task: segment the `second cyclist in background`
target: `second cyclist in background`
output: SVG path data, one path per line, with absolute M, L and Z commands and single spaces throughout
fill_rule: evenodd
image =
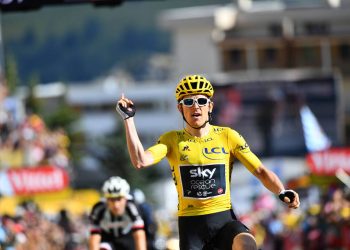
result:
M 89 216 L 91 222 L 91 226 L 89 240 L 89 250 L 146 250 L 147 248 L 146 235 L 144 227 L 144 222 L 135 203 L 132 201 L 130 193 L 130 187 L 127 181 L 118 176 L 114 176 L 105 181 L 102 188 L 103 195 L 103 199 L 94 205 Z

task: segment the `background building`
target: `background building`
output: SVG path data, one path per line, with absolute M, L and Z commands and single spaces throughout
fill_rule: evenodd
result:
M 160 16 L 160 25 L 173 32 L 174 42 L 173 46 L 175 66 L 174 75 L 181 75 L 194 72 L 204 73 L 217 84 L 223 84 L 246 81 L 256 81 L 262 79 L 273 80 L 277 78 L 281 81 L 293 78 L 301 78 L 305 75 L 335 74 L 338 78 L 340 95 L 338 101 L 344 115 L 344 123 L 342 128 L 344 136 L 340 142 L 347 145 L 349 141 L 350 91 L 350 29 L 347 24 L 350 20 L 349 12 L 350 8 L 348 1 L 342 1 L 340 6 L 334 8 L 326 2 L 304 1 L 293 4 L 289 1 L 239 1 L 237 5 L 215 6 L 177 9 L 166 11 Z

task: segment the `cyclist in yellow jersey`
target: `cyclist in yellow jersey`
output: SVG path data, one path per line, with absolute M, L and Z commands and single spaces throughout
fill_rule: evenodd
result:
M 143 168 L 158 163 L 162 158 L 167 157 L 178 193 L 178 220 L 180 244 L 180 250 L 220 249 L 224 250 L 257 249 L 255 240 L 247 227 L 238 221 L 232 210 L 230 191 L 231 176 L 234 160 L 238 160 L 254 175 L 261 181 L 264 186 L 276 195 L 291 208 L 298 208 L 300 204 L 298 194 L 292 190 L 286 190 L 277 176 L 265 167 L 250 149 L 243 137 L 236 131 L 230 128 L 210 125 L 211 115 L 214 104 L 211 100 L 214 90 L 210 82 L 201 75 L 190 75 L 183 78 L 177 85 L 175 96 L 178 103 L 177 107 L 187 125 L 181 130 L 167 132 L 160 136 L 157 144 L 145 150 L 140 142 L 134 122 L 135 108 L 133 102 L 123 95 L 118 102 L 116 109 L 124 120 L 127 144 L 132 163 L 137 168 Z

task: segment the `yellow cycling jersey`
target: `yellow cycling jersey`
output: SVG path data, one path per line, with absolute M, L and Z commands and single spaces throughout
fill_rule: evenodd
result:
M 211 126 L 210 131 L 205 137 L 194 137 L 184 130 L 172 131 L 163 134 L 159 139 L 158 143 L 148 149 L 152 154 L 156 163 L 165 157 L 168 159 L 178 194 L 178 216 L 192 216 L 209 214 L 224 211 L 231 208 L 230 187 L 231 175 L 234 160 L 238 159 L 251 173 L 261 165 L 260 160 L 251 152 L 249 146 L 241 135 L 237 132 L 227 127 Z

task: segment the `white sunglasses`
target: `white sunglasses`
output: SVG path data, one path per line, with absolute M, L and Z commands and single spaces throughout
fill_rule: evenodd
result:
M 185 98 L 183 99 L 178 103 L 182 104 L 187 107 L 191 107 L 196 103 L 201 107 L 206 105 L 211 102 L 210 99 L 203 97 L 201 97 L 196 99 L 192 98 Z

